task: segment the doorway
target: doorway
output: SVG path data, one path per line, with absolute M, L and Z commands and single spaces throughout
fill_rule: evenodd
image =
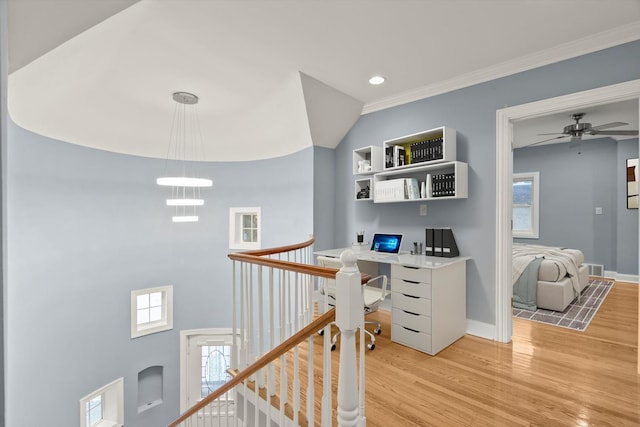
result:
M 640 79 L 618 84 L 534 102 L 498 110 L 496 114 L 496 265 L 495 275 L 496 279 L 496 332 L 496 340 L 500 342 L 510 342 L 512 334 L 511 305 L 512 290 L 511 285 L 511 266 L 512 239 L 511 230 L 512 208 L 512 184 L 513 162 L 512 150 L 513 130 L 513 122 L 539 117 L 550 114 L 566 112 L 594 105 L 605 104 L 634 99 L 640 104 Z

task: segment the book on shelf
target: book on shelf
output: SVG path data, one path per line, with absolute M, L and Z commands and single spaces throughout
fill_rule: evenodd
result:
M 393 158 L 394 155 L 393 150 L 393 146 L 388 146 L 386 147 L 385 148 L 385 168 L 392 168 L 394 163 Z
M 406 178 L 405 180 L 406 198 L 411 200 L 420 199 L 420 190 L 418 182 L 416 178 Z
M 394 152 L 393 161 L 393 165 L 394 167 L 401 166 L 405 165 L 405 148 L 401 145 L 396 145 L 394 146 L 393 147 L 393 154 Z
M 443 174 L 434 174 L 431 176 L 432 184 L 432 197 L 436 197 L 455 196 L 455 173 L 447 173 Z
M 405 200 L 405 181 L 404 177 L 399 179 L 395 179 L 380 181 L 375 183 L 374 188 L 374 200 L 377 202 Z

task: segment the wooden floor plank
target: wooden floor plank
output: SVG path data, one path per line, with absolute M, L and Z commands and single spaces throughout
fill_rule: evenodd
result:
M 373 314 L 383 322 L 384 328 L 374 351 L 367 353 L 366 415 L 368 427 L 401 425 L 430 426 L 639 426 L 640 383 L 636 371 L 637 348 L 638 285 L 619 283 L 615 284 L 585 333 L 515 318 L 513 342 L 503 344 L 467 335 L 432 358 L 421 353 L 391 342 L 389 338 L 389 314 L 383 311 Z
M 513 342 L 505 344 L 467 335 L 435 356 L 430 356 L 390 341 L 390 314 L 381 310 L 367 317 L 378 320 L 383 324 L 383 333 L 377 337 L 375 350 L 366 352 L 366 414 L 368 427 L 431 426 L 640 426 L 640 381 L 636 373 L 638 325 L 638 285 L 617 282 L 586 331 L 582 332 L 514 318 Z M 319 414 L 321 392 L 322 336 L 314 337 L 315 405 Z M 332 357 L 332 375 L 336 384 L 339 350 Z M 306 371 L 300 375 L 301 386 L 306 387 Z M 306 358 L 306 346 L 300 346 L 300 355 Z M 286 369 L 292 379 L 292 367 Z M 307 403 L 303 395 L 302 408 Z

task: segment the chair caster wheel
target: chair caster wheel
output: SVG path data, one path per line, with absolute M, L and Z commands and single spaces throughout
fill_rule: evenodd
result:
M 331 351 L 335 351 L 336 347 L 336 344 L 332 344 L 330 349 Z
M 381 328 L 376 328 L 374 331 L 374 332 L 376 335 L 380 335 L 381 333 Z
M 367 346 L 369 350 L 374 350 L 375 348 L 375 344 L 368 344 Z

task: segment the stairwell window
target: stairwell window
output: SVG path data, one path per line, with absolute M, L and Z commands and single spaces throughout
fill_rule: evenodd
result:
M 245 208 L 230 208 L 229 221 L 229 241 L 230 249 L 261 249 L 261 211 L 260 207 L 247 207 Z
M 165 286 L 163 287 L 135 290 L 131 292 L 131 338 L 135 338 L 153 333 L 173 329 L 173 286 Z
M 123 378 L 119 378 L 111 383 L 106 385 L 95 391 L 80 399 L 80 427 L 121 427 L 124 423 L 124 407 Z
M 512 205 L 513 211 L 512 215 L 513 223 L 512 227 L 513 237 L 520 238 L 539 238 L 539 172 L 529 172 L 527 173 L 517 173 L 513 174 L 513 198 Z

